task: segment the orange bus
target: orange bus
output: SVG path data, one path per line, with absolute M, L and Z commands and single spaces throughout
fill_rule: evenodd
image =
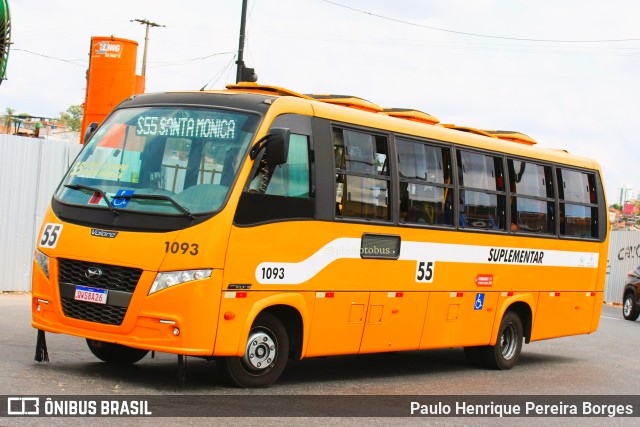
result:
M 150 351 L 174 353 L 183 368 L 185 355 L 211 359 L 232 384 L 243 387 L 267 387 L 277 380 L 289 359 L 335 355 L 461 347 L 472 365 L 508 370 L 516 364 L 524 342 L 594 332 L 599 325 L 608 249 L 608 219 L 601 172 L 596 162 L 558 150 L 536 148 L 534 140 L 516 132 L 487 131 L 439 124 L 435 117 L 410 109 L 386 109 L 354 97 L 302 95 L 282 88 L 243 83 L 221 91 L 184 92 L 136 95 L 120 104 L 90 138 L 54 194 L 41 229 L 34 258 L 32 324 L 38 331 L 37 360 L 46 356 L 45 331 L 83 337 L 96 357 L 108 363 L 134 364 Z

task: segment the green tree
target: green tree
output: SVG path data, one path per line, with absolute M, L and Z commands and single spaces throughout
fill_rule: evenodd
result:
M 15 110 L 11 108 L 7 107 L 5 111 L 5 115 L 3 117 L 3 123 L 5 127 L 6 131 L 5 132 L 10 134 L 10 130 L 13 116 L 15 112 Z
M 82 105 L 71 105 L 66 111 L 60 113 L 60 121 L 66 126 L 75 131 L 79 131 L 82 123 L 83 113 L 83 109 Z

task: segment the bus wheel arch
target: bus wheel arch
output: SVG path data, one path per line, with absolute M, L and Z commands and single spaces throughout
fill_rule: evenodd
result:
M 245 350 L 243 356 L 228 356 L 216 358 L 217 369 L 226 381 L 233 385 L 244 388 L 264 388 L 268 387 L 279 378 L 286 365 L 289 351 L 289 343 L 286 329 L 278 318 L 267 312 L 261 312 L 254 320 L 245 343 Z
M 518 362 L 523 345 L 523 341 L 529 343 L 531 338 L 532 322 L 533 318 L 530 306 L 526 301 L 515 301 L 508 306 L 496 320 L 498 324 L 495 335 L 490 345 L 477 347 L 469 347 L 465 348 L 465 355 L 467 359 L 472 366 L 481 366 L 492 369 L 507 370 L 515 366 Z
M 243 356 L 236 356 L 220 357 L 216 359 L 219 371 L 228 382 L 234 385 L 245 388 L 264 388 L 268 387 L 279 378 L 286 366 L 288 359 L 300 358 L 302 353 L 303 331 L 303 323 L 301 314 L 293 307 L 286 305 L 276 305 L 263 308 L 255 317 L 248 332 L 247 338 L 243 346 Z
M 515 366 L 519 358 L 523 344 L 524 329 L 521 317 L 516 311 L 507 310 L 502 317 L 495 345 L 489 345 L 480 348 L 481 358 L 487 368 L 503 370 L 508 370 Z
M 519 317 L 522 323 L 523 330 L 523 334 L 526 344 L 530 343 L 531 337 L 533 318 L 532 311 L 530 305 L 523 301 L 515 302 L 508 307 L 503 314 L 503 319 L 505 314 L 509 311 L 515 312 Z
M 302 354 L 303 340 L 303 322 L 301 314 L 293 307 L 286 305 L 276 305 L 265 308 L 261 313 L 270 313 L 280 320 L 285 328 L 288 336 L 289 346 L 288 359 L 300 359 Z

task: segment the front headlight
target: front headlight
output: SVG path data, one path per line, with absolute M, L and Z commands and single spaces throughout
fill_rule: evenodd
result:
M 34 253 L 34 260 L 35 262 L 40 268 L 47 278 L 48 280 L 49 276 L 49 257 L 44 254 L 38 250 L 36 249 Z
M 167 288 L 184 283 L 197 280 L 202 280 L 211 277 L 212 269 L 205 269 L 203 270 L 191 270 L 167 272 L 158 273 L 149 292 L 149 295 Z

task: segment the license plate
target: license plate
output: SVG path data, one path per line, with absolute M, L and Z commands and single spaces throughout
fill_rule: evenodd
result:
M 100 304 L 106 304 L 108 291 L 107 289 L 103 289 L 81 286 L 76 286 L 74 298 L 75 300 L 80 301 L 90 302 Z

